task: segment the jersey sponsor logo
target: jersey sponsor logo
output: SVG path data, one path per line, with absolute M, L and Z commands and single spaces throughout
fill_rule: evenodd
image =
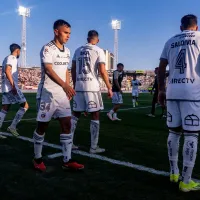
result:
M 59 54 L 55 57 L 58 58 L 68 58 L 69 59 L 70 58 L 69 54 L 65 55 L 59 55 Z
M 175 79 L 177 78 L 172 78 L 170 82 L 169 80 L 169 84 L 180 84 L 185 83 L 183 84 L 188 83 L 189 83 L 193 84 L 195 81 L 195 79 L 189 78 L 181 78 Z
M 181 40 L 183 41 L 178 41 L 171 44 L 171 48 L 176 48 L 182 46 L 195 45 L 196 45 L 196 44 L 195 40 Z
M 83 82 L 88 81 L 92 81 L 93 79 L 89 77 L 80 77 L 82 78 L 77 78 L 77 81 L 85 81 Z
M 54 62 L 54 65 L 68 65 L 68 62 Z

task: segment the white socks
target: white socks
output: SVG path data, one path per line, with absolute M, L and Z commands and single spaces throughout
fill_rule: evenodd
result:
M 170 165 L 170 173 L 173 174 L 179 174 L 178 161 L 179 148 L 179 144 L 181 133 L 177 133 L 170 131 L 169 134 L 167 143 L 168 149 L 168 154 Z
M 16 129 L 17 124 L 18 124 L 23 117 L 25 113 L 27 110 L 28 109 L 24 108 L 21 107 L 16 114 L 15 118 L 14 118 L 10 127 L 14 129 Z
M 72 141 L 73 143 L 74 133 L 75 132 L 78 120 L 78 118 L 74 116 L 72 116 L 71 119 L 71 129 L 72 137 Z
M 8 112 L 2 109 L 0 113 L 0 129 L 2 127 L 3 123 L 7 113 Z
M 135 106 L 136 101 L 137 100 L 133 99 L 132 98 L 133 106 Z
M 197 151 L 198 139 L 198 134 L 193 133 L 187 134 L 189 133 L 184 133 L 184 138 L 183 155 L 183 166 L 182 177 L 182 181 L 187 184 L 191 181 L 192 172 L 195 164 Z
M 91 147 L 92 149 L 96 149 L 98 144 L 99 135 L 99 131 L 100 125 L 99 120 L 91 120 L 90 126 L 91 138 Z
M 44 138 L 45 134 L 43 135 L 39 135 L 35 130 L 33 135 L 34 145 L 34 158 L 37 159 L 42 158 L 42 151 Z
M 62 146 L 63 157 L 63 161 L 64 163 L 68 162 L 71 158 L 72 143 L 72 139 L 73 135 L 72 133 L 68 134 L 60 134 L 60 142 Z

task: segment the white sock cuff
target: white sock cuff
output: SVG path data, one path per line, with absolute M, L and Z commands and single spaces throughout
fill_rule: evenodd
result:
M 36 131 L 35 129 L 33 136 L 33 139 L 38 142 L 43 142 L 44 140 L 44 138 L 45 134 L 41 135 L 39 135 Z
M 91 124 L 92 123 L 100 124 L 100 121 L 98 120 L 91 120 Z
M 5 114 L 7 114 L 7 111 L 6 111 L 2 109 L 1 108 L 1 112 Z
M 72 115 L 71 120 L 73 120 L 77 122 L 79 119 L 76 117 Z
M 69 134 L 64 133 L 60 134 L 60 141 L 67 141 L 72 140 L 73 134 L 71 133 Z

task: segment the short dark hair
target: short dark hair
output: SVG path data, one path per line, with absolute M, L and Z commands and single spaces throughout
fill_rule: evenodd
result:
M 192 14 L 187 14 L 189 15 L 184 15 L 186 16 L 182 17 L 181 22 L 181 27 L 182 25 L 184 29 L 192 27 L 196 25 L 197 25 L 198 22 L 196 21 L 198 21 L 196 16 Z
M 56 21 L 55 20 L 53 27 L 54 30 L 59 28 L 60 26 L 64 26 L 63 25 L 68 27 L 71 28 L 71 25 L 67 22 L 64 20 L 60 19 Z
M 123 67 L 125 66 L 121 63 L 119 63 L 118 62 L 117 67 L 122 66 Z
M 95 30 L 90 30 L 88 33 L 88 38 L 97 37 L 99 36 L 98 32 Z
M 10 50 L 12 54 L 16 49 L 19 49 L 20 51 L 21 47 L 17 44 L 14 43 L 10 45 Z

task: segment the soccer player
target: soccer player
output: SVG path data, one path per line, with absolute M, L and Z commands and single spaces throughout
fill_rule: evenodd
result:
M 136 74 L 134 74 L 133 77 L 133 79 L 131 83 L 132 87 L 132 97 L 133 107 L 137 106 L 138 105 L 138 101 L 139 91 L 138 87 L 142 85 L 141 84 L 140 81 L 136 79 Z
M 68 66 L 70 61 L 70 50 L 63 45 L 70 39 L 71 27 L 69 23 L 63 20 L 57 20 L 54 24 L 53 28 L 54 30 L 54 39 L 42 48 L 40 55 L 41 61 L 41 73 L 42 71 L 41 80 L 38 90 L 37 99 L 41 99 L 40 100 L 38 108 L 37 121 L 37 127 L 33 134 L 34 144 L 34 159 L 33 161 L 35 169 L 42 171 L 46 171 L 46 167 L 42 159 L 42 150 L 45 132 L 52 117 L 58 119 L 61 129 L 60 138 L 60 142 L 62 146 L 63 160 L 62 169 L 70 169 L 79 170 L 84 168 L 84 165 L 80 164 L 75 161 L 71 159 L 72 140 L 71 125 L 71 116 L 70 99 L 75 95 L 75 91 L 71 88 L 70 83 L 68 70 Z
M 16 129 L 17 124 L 19 123 L 28 109 L 28 104 L 23 94 L 20 90 L 18 86 L 18 59 L 20 55 L 21 47 L 17 44 L 11 44 L 10 46 L 10 50 L 11 54 L 4 59 L 2 66 L 2 108 L 0 114 L 0 129 L 2 126 L 7 113 L 8 112 L 11 105 L 12 104 L 20 104 L 20 107 L 14 119 L 13 120 L 11 125 L 9 126 L 7 130 L 17 137 L 19 136 L 19 134 Z M 0 135 L 0 138 L 5 138 L 4 136 Z
M 200 183 L 197 183 L 191 180 L 192 173 L 195 163 L 197 151 L 198 135 L 200 131 L 200 61 L 199 56 L 200 58 L 200 32 L 198 32 L 197 17 L 193 15 L 186 15 L 181 20 L 181 31 L 183 32 L 176 35 L 169 39 L 166 43 L 161 56 L 158 74 L 159 94 L 159 101 L 161 105 L 165 106 L 165 74 L 167 65 L 169 65 L 169 74 L 166 98 L 167 104 L 167 123 L 169 130 L 168 143 L 168 154 L 170 165 L 170 182 L 178 182 L 180 173 L 178 166 L 179 142 L 182 132 L 184 133 L 183 162 L 182 178 L 179 187 L 181 191 L 186 192 L 197 190 L 200 190 Z
M 113 82 L 112 89 L 113 93 L 112 102 L 114 106 L 113 109 L 109 110 L 111 111 L 107 113 L 107 117 L 108 116 L 110 120 L 115 121 L 120 121 L 122 120 L 117 117 L 117 112 L 123 103 L 123 99 L 122 95 L 121 84 L 123 80 L 124 74 L 124 65 L 122 63 L 118 63 L 117 66 L 117 71 L 116 69 L 113 73 Z
M 71 68 L 73 82 L 76 93 L 73 100 L 73 114 L 71 122 L 72 122 L 72 132 L 75 133 L 76 126 L 82 112 L 92 113 L 91 114 L 90 130 L 91 134 L 91 142 L 90 153 L 101 153 L 105 151 L 105 149 L 99 147 L 98 144 L 100 124 L 99 119 L 100 115 L 99 111 L 103 109 L 103 103 L 100 91 L 100 85 L 98 79 L 98 74 L 99 72 L 102 78 L 105 83 L 108 90 L 108 95 L 111 99 L 112 95 L 112 91 L 107 72 L 105 68 L 105 61 L 106 63 L 104 51 L 96 45 L 99 41 L 99 36 L 98 32 L 94 30 L 89 30 L 87 39 L 88 43 L 80 47 L 75 51 L 74 56 L 72 62 L 72 70 Z

